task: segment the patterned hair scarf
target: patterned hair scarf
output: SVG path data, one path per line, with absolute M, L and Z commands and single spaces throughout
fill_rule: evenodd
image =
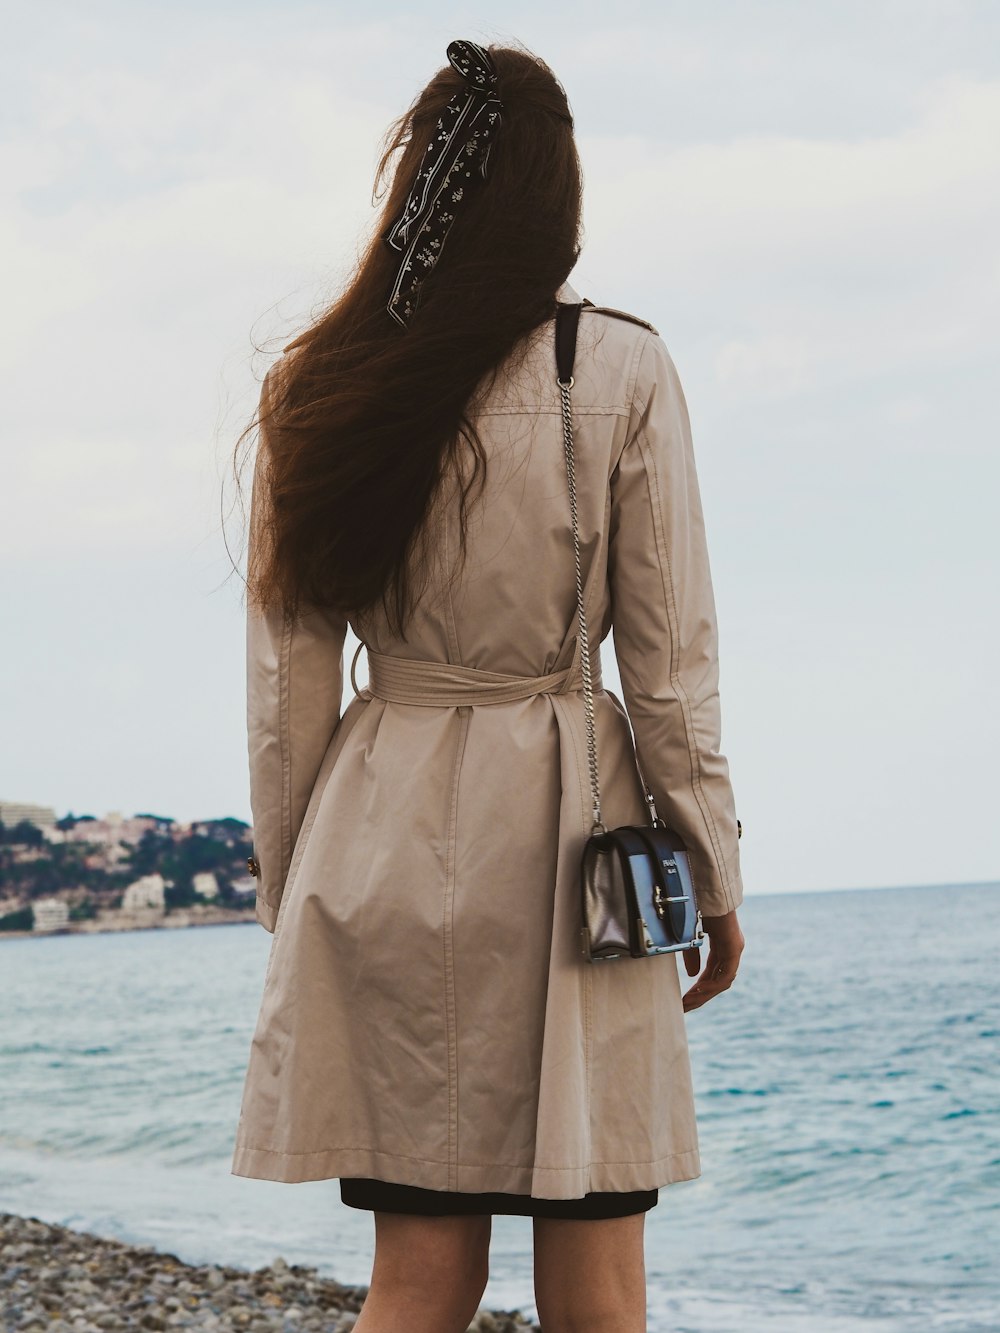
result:
M 381 238 L 402 255 L 386 310 L 402 327 L 407 327 L 419 300 L 421 284 L 438 261 L 457 210 L 473 182 L 473 170 L 485 181 L 491 146 L 500 128 L 503 104 L 495 90 L 497 71 L 487 50 L 470 41 L 454 40 L 447 47 L 448 60 L 465 81 L 465 87 L 452 97 L 439 119 L 403 211 Z

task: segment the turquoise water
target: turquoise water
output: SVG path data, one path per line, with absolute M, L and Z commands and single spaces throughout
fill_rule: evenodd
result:
M 983 1333 L 1000 1330 L 1000 986 L 1000 885 L 832 892 L 750 898 L 739 911 L 748 943 L 735 988 L 687 1017 L 699 1115 L 703 1175 L 665 1188 L 646 1222 L 651 1331 L 661 1333 L 847 1333 L 854 1330 Z M 368 1281 L 373 1240 L 371 1216 L 342 1207 L 335 1180 L 292 1185 L 233 1177 L 228 1171 L 245 1067 L 271 938 L 256 924 L 190 930 L 0 941 L 0 1208 L 165 1248 L 193 1262 L 268 1263 L 278 1254 L 353 1283 Z M 495 1218 L 491 1280 L 484 1303 L 532 1313 L 530 1219 Z

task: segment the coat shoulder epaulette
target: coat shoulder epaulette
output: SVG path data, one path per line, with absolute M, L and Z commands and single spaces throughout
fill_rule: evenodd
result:
M 596 312 L 627 320 L 644 327 L 653 333 L 658 335 L 658 331 L 653 324 L 631 313 L 612 307 L 592 305 L 585 307 Z

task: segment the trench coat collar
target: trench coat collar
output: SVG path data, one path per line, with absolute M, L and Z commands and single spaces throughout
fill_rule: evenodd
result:
M 556 298 L 559 302 L 568 303 L 579 303 L 582 299 L 580 295 L 571 284 L 566 280 L 557 291 Z

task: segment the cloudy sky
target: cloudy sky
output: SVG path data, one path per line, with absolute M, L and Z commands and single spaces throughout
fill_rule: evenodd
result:
M 382 4 L 370 23 L 359 6 L 296 2 L 37 4 L 6 7 L 0 142 L 4 653 L 0 659 L 0 799 L 48 802 L 60 813 L 151 810 L 181 818 L 249 814 L 245 743 L 242 585 L 226 554 L 243 550 L 228 461 L 273 353 L 321 306 L 352 264 L 372 221 L 371 186 L 382 133 L 444 59 L 450 38 L 523 42 L 553 65 L 573 104 L 585 172 L 586 248 L 571 281 L 586 296 L 651 319 L 673 352 L 691 410 L 719 610 L 724 739 L 745 832 L 741 847 L 747 894 L 1000 878 L 997 675 L 998 303 L 1000 284 L 1000 8 L 989 3 L 818 2 L 505 4 L 500 28 L 485 8 Z

